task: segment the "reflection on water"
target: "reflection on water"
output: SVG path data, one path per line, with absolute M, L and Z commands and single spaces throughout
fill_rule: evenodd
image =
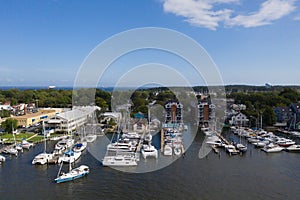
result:
M 121 172 L 110 168 L 101 166 L 101 162 L 96 159 L 88 152 L 83 155 L 77 165 L 84 164 L 88 164 L 91 172 L 87 177 L 71 182 L 58 184 L 54 183 L 59 167 L 58 165 L 42 166 L 32 166 L 31 162 L 34 156 L 43 151 L 43 145 L 39 144 L 29 151 L 26 151 L 17 158 L 8 156 L 7 161 L 0 168 L 0 199 L 19 199 L 23 198 L 27 199 L 31 198 L 36 199 L 69 199 L 73 198 L 80 199 L 300 199 L 300 193 L 299 187 L 300 179 L 300 153 L 292 153 L 284 152 L 272 154 L 268 154 L 255 148 L 249 144 L 247 153 L 242 156 L 239 155 L 230 157 L 222 149 L 219 156 L 212 151 L 202 159 L 198 159 L 198 153 L 204 138 L 201 134 L 198 134 L 193 143 L 187 151 L 184 158 L 180 158 L 167 167 L 157 171 L 141 174 L 134 174 Z M 157 161 L 154 159 L 145 160 L 141 158 L 139 165 L 157 165 Z M 49 147 L 53 147 L 55 143 L 49 141 Z

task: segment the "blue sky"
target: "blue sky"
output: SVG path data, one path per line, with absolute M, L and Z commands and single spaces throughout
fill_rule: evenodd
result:
M 149 27 L 159 27 L 171 29 L 181 32 L 197 41 L 208 53 L 217 65 L 225 84 L 240 84 L 263 85 L 267 83 L 275 85 L 300 85 L 300 0 L 176 0 L 111 0 L 89 1 L 45 0 L 44 1 L 0 0 L 0 86 L 45 86 L 49 85 L 64 86 L 72 86 L 78 69 L 88 54 L 101 42 L 115 34 L 134 28 Z M 137 53 L 135 58 L 132 54 L 115 63 L 115 71 L 122 73 L 135 65 L 150 62 L 165 63 L 185 72 L 193 84 L 201 84 L 201 81 L 193 80 L 192 71 L 187 70 L 185 63 L 163 53 L 145 51 Z M 113 73 L 107 75 L 100 85 L 108 86 L 113 84 Z

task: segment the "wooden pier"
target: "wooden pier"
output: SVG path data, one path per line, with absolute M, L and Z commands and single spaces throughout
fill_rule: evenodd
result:
M 229 145 L 232 143 L 230 142 L 219 133 L 216 132 L 216 135 L 224 142 L 228 145 Z
M 165 130 L 161 129 L 161 152 L 165 151 L 164 150 L 164 131 Z

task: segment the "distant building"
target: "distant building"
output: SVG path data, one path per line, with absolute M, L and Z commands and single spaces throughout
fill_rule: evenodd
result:
M 231 117 L 229 121 L 230 125 L 241 126 L 248 126 L 249 120 L 246 115 L 242 113 L 237 113 L 239 114 L 236 114 L 232 116 Z
M 0 110 L 12 110 L 12 108 L 10 104 L 10 102 L 5 102 L 5 103 L 0 105 Z
M 202 126 L 208 127 L 210 121 L 211 123 L 214 119 L 215 121 L 215 106 L 214 104 L 210 104 L 207 102 L 199 102 L 198 105 L 198 113 L 199 125 Z
M 49 110 L 39 110 L 38 112 L 34 113 L 27 114 L 18 116 L 14 116 L 13 119 L 16 119 L 18 122 L 18 126 L 27 127 L 31 126 L 40 122 L 43 121 L 47 120 L 52 117 L 59 113 L 55 110 L 47 109 Z
M 85 107 L 78 107 L 66 112 L 60 113 L 49 120 L 47 121 L 46 126 L 49 129 L 53 129 L 56 131 L 61 131 L 69 133 L 77 128 L 87 123 L 89 118 L 90 120 L 93 116 L 94 118 L 94 113 L 96 110 L 100 110 L 100 107 L 94 106 L 87 106 Z
M 283 127 L 288 127 L 292 129 L 300 129 L 297 125 L 298 124 L 300 124 L 300 103 L 291 103 L 289 106 L 275 107 L 274 110 L 276 117 L 276 123 L 275 125 Z
M 183 123 L 183 118 L 182 113 L 183 105 L 180 103 L 176 101 L 170 101 L 165 104 L 165 109 L 166 113 L 165 118 L 165 123 Z

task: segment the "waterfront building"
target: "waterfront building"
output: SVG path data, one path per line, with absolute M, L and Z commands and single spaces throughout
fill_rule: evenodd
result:
M 12 110 L 12 108 L 10 104 L 10 102 L 5 102 L 5 103 L 0 105 L 0 110 Z
M 215 121 L 215 106 L 214 104 L 210 104 L 207 102 L 199 102 L 198 105 L 198 114 L 199 126 L 203 126 L 208 127 L 210 121 L 211 123 L 214 119 Z
M 24 115 L 16 116 L 12 117 L 12 118 L 17 120 L 18 122 L 18 126 L 24 127 L 28 127 L 38 123 L 42 121 L 43 121 L 47 120 L 56 115 L 60 112 L 55 109 L 42 109 L 35 113 L 29 113 Z
M 61 113 L 53 117 L 49 120 L 47 121 L 46 126 L 47 129 L 54 129 L 54 131 L 58 131 L 70 133 L 70 132 L 75 130 L 76 128 L 81 126 L 87 123 L 89 119 L 93 118 L 96 110 L 100 110 L 100 107 L 94 106 L 86 106 L 82 107 L 76 107 L 71 110 Z
M 183 123 L 183 119 L 182 112 L 183 106 L 180 102 L 176 101 L 170 101 L 165 104 L 165 109 L 166 113 L 165 118 L 165 123 Z
M 229 120 L 230 125 L 240 126 L 244 126 L 244 127 L 248 126 L 249 121 L 248 117 L 245 114 L 241 113 L 237 113 L 239 114 L 232 115 L 230 119 Z

